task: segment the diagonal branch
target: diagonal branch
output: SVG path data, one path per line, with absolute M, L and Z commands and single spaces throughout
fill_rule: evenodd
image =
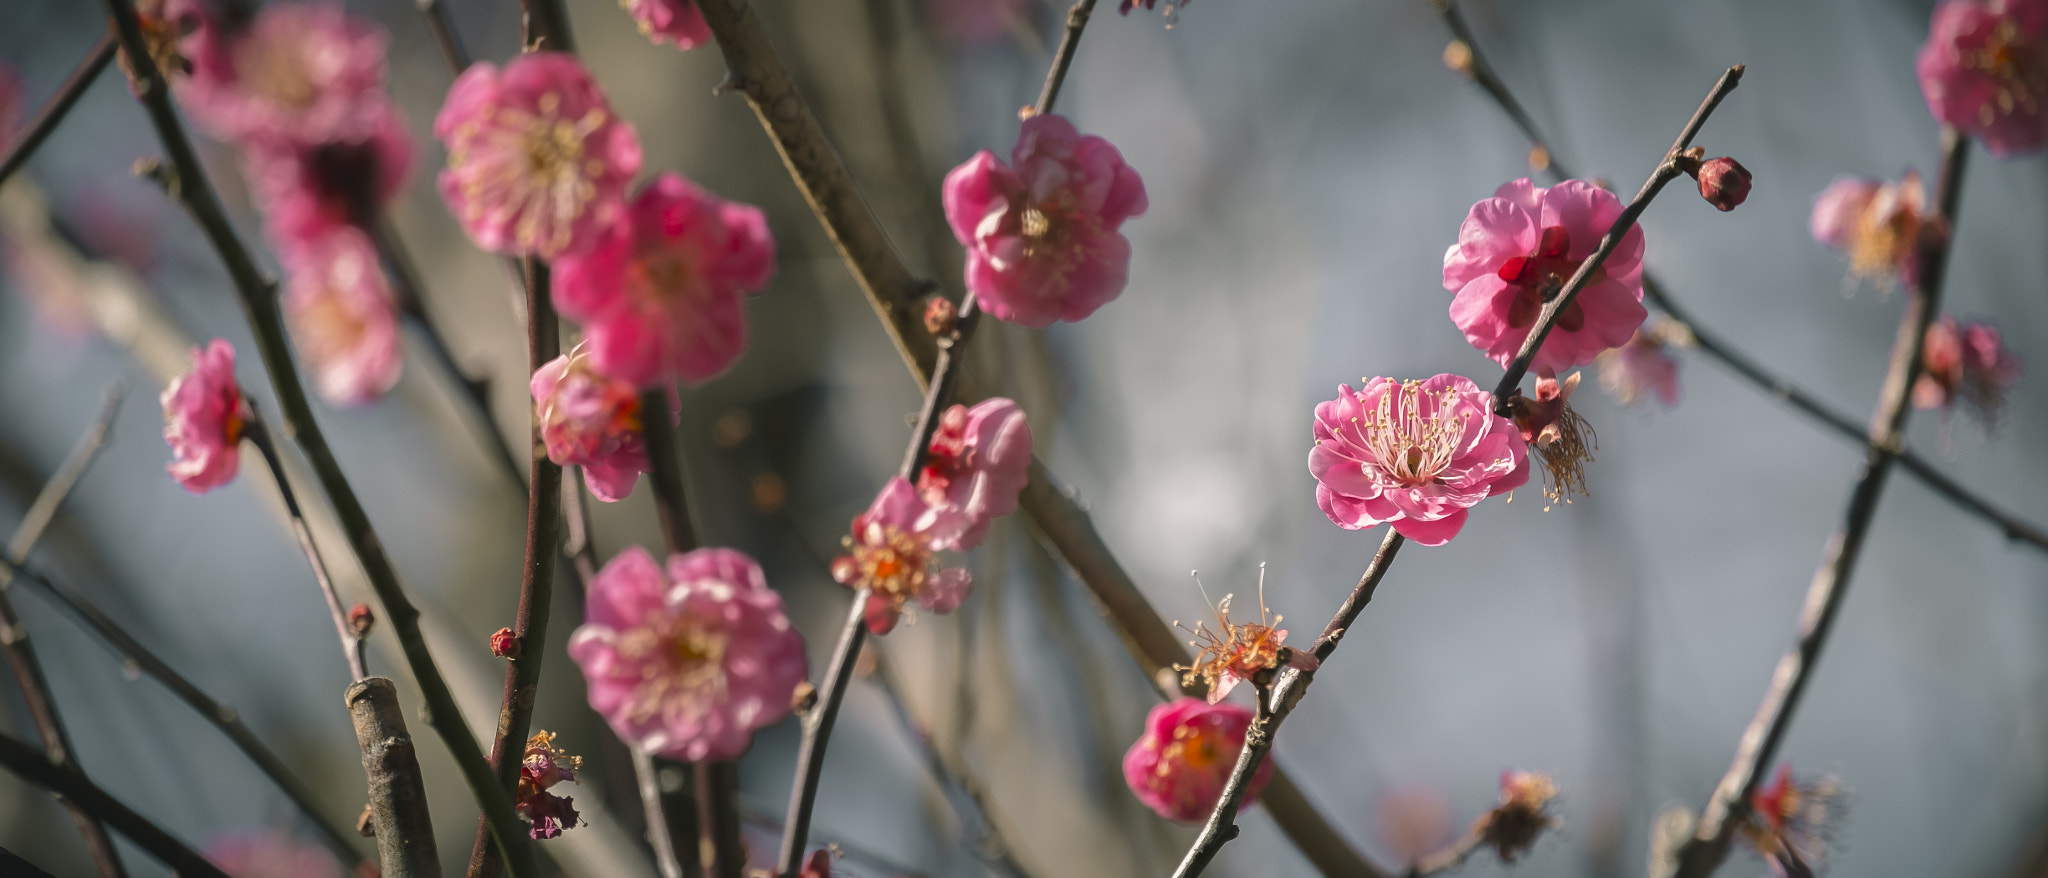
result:
M 254 412 L 251 404 L 252 413 L 246 436 L 258 450 L 278 487 L 293 536 L 307 559 L 337 631 L 352 680 L 360 681 L 368 676 L 362 649 L 363 640 L 367 629 L 359 629 L 350 623 L 347 613 L 332 583 L 327 566 L 311 534 L 294 490 L 291 486 L 269 428 Z
M 55 793 L 113 827 L 157 859 L 169 866 L 182 878 L 229 878 L 223 872 L 174 837 L 95 785 L 82 774 L 62 767 L 46 758 L 33 747 L 9 736 L 0 735 L 0 766 L 29 782 Z
M 109 32 L 102 35 L 79 64 L 31 120 L 0 160 L 0 184 L 4 184 L 33 154 L 95 81 L 114 57 L 116 47 L 115 36 Z

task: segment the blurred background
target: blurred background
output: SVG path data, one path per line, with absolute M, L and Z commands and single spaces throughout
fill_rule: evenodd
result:
M 1497 374 L 1447 320 L 1440 259 L 1470 205 L 1526 170 L 1527 145 L 1492 103 L 1440 61 L 1450 33 L 1425 0 L 1205 0 L 1171 14 L 1098 8 L 1063 94 L 1062 113 L 1115 143 L 1145 178 L 1152 209 L 1124 227 L 1136 250 L 1129 289 L 1090 321 L 1037 332 L 985 325 L 972 366 L 1026 406 L 1039 447 L 1163 615 L 1192 621 L 1206 614 L 1191 569 L 1214 595 L 1249 592 L 1265 562 L 1267 604 L 1303 633 L 1321 628 L 1381 536 L 1338 530 L 1317 511 L 1306 466 L 1311 405 L 1364 375 Z M 1481 507 L 1454 545 L 1408 550 L 1278 741 L 1279 759 L 1352 843 L 1389 865 L 1448 838 L 1493 804 L 1503 768 L 1552 771 L 1565 822 L 1515 869 L 1524 876 L 1641 874 L 1656 813 L 1705 801 L 1770 677 L 1862 455 L 1706 359 L 1683 354 L 1681 405 L 1626 410 L 1588 388 L 1575 399 L 1600 436 L 1588 497 L 1547 511 L 1538 492 Z M 217 335 L 254 350 L 218 258 L 184 216 L 128 168 L 160 147 L 117 73 L 106 74 L 23 173 L 100 280 L 82 285 L 10 272 L 0 311 L 0 527 L 10 530 L 91 419 L 110 380 L 131 389 L 104 451 L 34 557 L 239 715 L 315 786 L 327 818 L 348 826 L 362 806 L 363 775 L 340 695 L 347 679 L 323 604 L 262 479 L 193 497 L 168 479 L 156 391 L 186 344 Z M 1675 188 L 1646 215 L 1647 264 L 1702 323 L 1859 418 L 1873 406 L 1904 296 L 1844 286 L 1845 262 L 1805 233 L 1812 197 L 1837 175 L 1935 171 L 1937 138 L 1911 70 L 1933 4 L 1874 0 L 1476 1 L 1463 5 L 1488 53 L 1568 166 L 1632 192 L 1724 66 L 1747 62 L 1748 76 L 1699 141 L 1755 173 L 1749 203 L 1724 215 Z M 1163 875 L 1193 839 L 1134 800 L 1117 766 L 1156 697 L 1078 585 L 1012 520 L 969 560 L 980 585 L 962 611 L 898 629 L 850 693 L 826 766 L 813 840 L 842 844 L 854 875 Z M 1848 810 L 1832 829 L 1833 872 L 1855 876 L 2048 875 L 2048 561 L 1901 475 L 1892 480 L 1847 605 L 1782 753 L 1803 771 L 1839 776 Z M 763 206 L 781 250 L 777 280 L 748 306 L 752 346 L 731 374 L 682 395 L 683 460 L 702 533 L 759 557 L 822 667 L 848 597 L 822 561 L 899 460 L 917 389 L 740 97 L 712 95 L 724 72 L 718 50 L 651 45 L 610 0 L 571 0 L 571 22 L 587 64 L 642 137 L 648 174 L 674 168 L 724 197 Z M 492 423 L 482 424 L 413 336 L 397 390 L 370 408 L 315 410 L 410 590 L 472 727 L 490 726 L 503 676 L 485 637 L 513 620 L 526 498 L 488 449 L 528 430 L 523 339 L 503 264 L 469 244 L 431 186 L 443 156 L 429 126 L 450 81 L 412 2 L 353 0 L 346 7 L 390 29 L 392 88 L 420 145 L 420 164 L 393 220 L 425 274 L 425 300 L 464 370 L 490 379 Z M 937 215 L 937 179 L 980 148 L 1006 156 L 1056 43 L 1065 4 L 1033 0 L 756 0 L 778 48 L 911 266 L 957 288 L 959 253 Z M 208 725 L 33 592 L 13 589 L 88 774 L 188 843 L 266 827 L 314 837 L 287 800 Z M 2041 158 L 1998 162 L 1978 151 L 1967 174 L 1947 307 L 1998 324 L 2021 356 L 2048 364 L 2048 185 Z M 574 799 L 593 824 L 542 845 L 574 876 L 652 876 L 633 799 L 561 646 L 581 614 L 568 587 L 559 590 L 536 724 L 594 761 Z M 1911 442 L 1956 479 L 2032 521 L 2048 520 L 2048 399 L 2029 375 L 1995 431 L 1922 413 Z M 104 26 L 97 4 L 16 0 L 0 6 L 0 56 L 21 71 L 27 109 L 52 92 Z M 89 870 L 71 820 L 44 792 L 0 775 L 0 844 L 61 876 Z M 476 811 L 438 740 L 415 718 L 443 857 L 453 868 L 468 851 Z M 1256 807 L 1211 874 L 1303 875 L 1313 871 Z M 747 809 L 782 813 L 798 734 L 788 722 L 760 735 L 741 768 Z M 471 53 L 498 62 L 517 52 L 519 16 L 513 0 L 447 2 Z M 591 516 L 599 554 L 660 543 L 646 487 Z M 205 143 L 214 178 L 252 244 L 263 240 L 231 154 Z M 369 665 L 418 695 L 387 631 L 378 632 Z M 10 683 L 0 701 L 0 725 L 19 738 L 33 731 Z M 344 600 L 368 599 L 359 570 L 338 562 Z M 277 411 L 251 353 L 241 381 Z M 1761 861 L 1737 853 L 1723 875 L 1763 874 Z M 134 875 L 165 872 L 123 841 Z

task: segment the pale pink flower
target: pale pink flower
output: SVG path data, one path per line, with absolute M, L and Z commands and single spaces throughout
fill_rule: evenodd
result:
M 244 156 L 252 189 L 266 215 L 268 231 L 288 249 L 297 242 L 323 235 L 341 226 L 369 229 L 403 187 L 414 160 L 413 144 L 395 105 L 380 103 L 368 114 L 361 137 L 316 142 L 297 140 L 256 140 L 248 143 Z
M 625 189 L 642 164 L 641 148 L 632 126 L 615 115 L 596 83 L 574 57 L 557 51 L 523 54 L 500 69 L 488 63 L 474 64 L 457 79 L 435 121 L 434 134 L 448 146 L 448 167 L 438 176 L 441 193 L 470 237 L 484 250 L 548 258 L 587 251 L 625 214 Z
M 224 339 L 216 338 L 203 348 L 193 349 L 194 369 L 172 380 L 159 399 L 165 413 L 164 435 L 175 456 L 167 471 L 191 493 L 203 493 L 231 482 L 238 470 L 240 439 L 249 416 L 234 375 L 234 348 Z
M 1083 319 L 1120 294 L 1126 285 L 1131 254 L 1129 242 L 1117 231 L 1126 219 L 1144 213 L 1148 204 L 1142 180 L 1105 138 L 1080 135 L 1067 119 L 1046 113 L 1024 121 L 1008 166 L 986 149 L 949 173 L 942 188 L 945 213 L 957 239 L 967 248 L 966 285 L 987 312 L 1000 319 L 1030 327 Z
M 830 567 L 835 580 L 854 589 L 871 589 L 864 612 L 868 629 L 877 636 L 891 632 L 909 603 L 915 601 L 933 613 L 946 613 L 958 607 L 972 586 L 971 575 L 962 567 L 939 567 L 934 557 L 939 550 L 955 545 L 963 522 L 958 514 L 929 506 L 907 481 L 897 476 L 880 492 L 868 510 L 853 519 L 851 535 L 842 541 L 849 553 L 836 558 Z
M 281 2 L 264 5 L 247 25 L 232 32 L 191 9 L 185 12 L 200 16 L 201 28 L 181 41 L 185 56 L 193 63 L 190 75 L 176 80 L 176 93 L 182 105 L 206 130 L 223 139 L 277 138 L 310 142 L 359 139 L 369 136 L 366 126 L 375 120 L 377 106 L 385 103 L 387 35 L 375 23 L 346 14 L 338 2 Z
M 582 323 L 597 370 L 644 388 L 675 378 L 689 385 L 701 384 L 732 366 L 747 343 L 743 296 L 761 291 L 774 274 L 775 245 L 761 210 L 753 206 L 723 201 L 674 172 L 664 172 L 644 187 L 632 201 L 624 223 L 602 237 L 591 251 L 566 256 L 556 263 L 554 302 L 564 316 Z
M 1547 188 L 1536 187 L 1526 178 L 1503 184 L 1492 197 L 1473 205 L 1461 227 L 1458 241 L 1445 252 L 1443 286 L 1455 294 L 1449 314 L 1471 344 L 1504 366 L 1513 361 L 1546 303 L 1555 298 L 1623 213 L 1623 206 L 1613 194 L 1583 181 L 1567 180 Z M 1641 279 L 1644 237 L 1640 226 L 1631 226 L 1613 252 L 1560 315 L 1532 361 L 1532 368 L 1565 369 L 1590 362 L 1602 351 L 1624 344 L 1646 318 Z
M 1916 282 L 1919 239 L 1925 222 L 1925 198 L 1919 175 L 1909 169 L 1900 181 L 1889 182 L 1844 175 L 1838 178 L 1816 197 L 1810 220 L 1810 232 L 1815 240 L 1848 254 L 1852 275 L 1885 284 L 1903 281 L 1909 284 Z
M 614 502 L 631 494 L 640 473 L 650 470 L 642 429 L 641 398 L 632 385 L 593 370 L 585 346 L 580 344 L 569 353 L 543 365 L 531 378 L 529 388 L 536 406 L 536 415 L 549 458 L 557 464 L 581 466 L 589 492 L 602 502 Z
M 573 797 L 554 795 L 550 789 L 562 782 L 577 783 L 576 772 L 581 767 L 582 759 L 554 746 L 554 734 L 541 729 L 529 738 L 522 759 L 515 797 L 515 808 L 529 820 L 530 838 L 542 840 L 557 837 L 562 831 L 579 825 L 580 815 L 573 806 Z
M 1923 343 L 1922 360 L 1924 370 L 1912 390 L 1912 401 L 1917 408 L 1951 411 L 1959 402 L 1985 426 L 1995 425 L 2001 413 L 2007 391 L 2020 377 L 2022 367 L 2016 355 L 2004 347 L 1999 329 L 1987 323 L 1975 322 L 1960 325 L 1952 315 L 1945 315 L 1929 326 Z
M 671 758 L 692 761 L 737 759 L 748 747 L 753 733 L 789 715 L 793 691 L 808 675 L 803 642 L 785 614 L 780 596 L 768 588 L 759 565 L 744 553 L 728 548 L 707 548 L 670 556 L 664 569 L 643 549 L 631 546 L 608 562 L 592 582 L 586 600 L 585 623 L 571 635 L 567 651 L 585 673 L 590 704 L 622 739 L 632 745 Z
M 636 22 L 641 33 L 657 44 L 672 43 L 682 50 L 688 50 L 710 42 L 713 36 L 694 0 L 620 0 L 620 4 Z
M 402 367 L 402 350 L 396 308 L 373 246 L 362 232 L 352 228 L 340 228 L 283 253 L 287 277 L 282 304 L 286 325 L 321 397 L 336 405 L 351 406 L 373 402 L 395 385 Z
M 1030 0 L 924 0 L 923 5 L 926 17 L 936 34 L 946 42 L 963 47 L 971 47 L 989 43 L 1011 35 L 1024 25 L 1032 7 Z
M 217 837 L 208 842 L 203 851 L 204 857 L 231 878 L 342 878 L 342 869 L 331 853 L 321 846 L 301 841 L 288 833 L 273 830 L 235 833 Z
M 961 516 L 961 533 L 950 548 L 965 551 L 981 544 L 992 520 L 1010 514 L 1016 507 L 1017 497 L 1027 482 L 1033 440 L 1023 411 L 1011 399 L 995 397 L 969 407 L 954 405 L 945 411 L 931 441 L 925 465 L 918 475 L 917 488 L 927 505 Z
M 2044 31 L 2048 31 L 2048 3 L 2041 0 L 1949 0 L 1935 7 L 1927 40 L 1916 56 L 1916 72 L 1930 111 L 1937 121 L 1953 126 L 1981 141 L 1993 156 L 2006 157 L 2037 151 L 2048 143 L 2048 57 L 2042 56 Z
M 1424 545 L 1442 545 L 1456 535 L 1465 523 L 1469 508 L 1490 496 L 1506 493 L 1528 482 L 1529 466 L 1525 444 L 1515 423 L 1492 412 L 1492 397 L 1467 378 L 1441 373 L 1427 380 L 1402 382 L 1383 377 L 1369 379 L 1360 392 L 1341 384 L 1337 399 L 1317 404 L 1309 468 L 1318 481 L 1317 503 L 1331 521 L 1346 529 L 1363 529 L 1387 522 L 1404 536 Z
M 1623 405 L 1634 405 L 1653 395 L 1667 407 L 1675 406 L 1679 400 L 1678 363 L 1670 351 L 1670 346 L 1686 344 L 1690 334 L 1674 321 L 1660 320 L 1638 330 L 1624 346 L 1601 353 L 1595 363 L 1602 386 Z
M 1215 808 L 1241 751 L 1254 712 L 1233 703 L 1209 704 L 1200 699 L 1184 697 L 1170 703 L 1154 706 L 1148 714 L 1145 732 L 1126 753 L 1123 762 L 1124 780 L 1140 801 L 1166 819 L 1184 823 L 1203 822 Z M 1239 806 L 1241 810 L 1251 805 L 1270 779 L 1275 764 L 1268 758 L 1254 771 Z

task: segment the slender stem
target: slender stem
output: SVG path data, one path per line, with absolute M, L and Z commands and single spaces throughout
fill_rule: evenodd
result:
M 438 51 L 451 74 L 459 75 L 470 66 L 471 60 L 456 31 L 446 6 L 438 0 L 417 0 L 416 6 L 425 17 Z
M 1079 0 L 1069 9 L 1064 35 L 1056 50 L 1053 62 L 1034 109 L 1035 114 L 1047 114 L 1051 112 L 1066 77 L 1084 30 L 1091 16 L 1096 0 Z
M 520 0 L 523 17 L 523 47 L 526 52 L 551 51 L 570 53 L 575 52 L 565 10 L 560 0 Z
M 711 840 L 709 845 L 700 844 L 700 856 L 708 853 L 709 859 L 701 863 L 703 874 L 717 878 L 743 878 L 747 864 L 746 850 L 741 839 L 742 826 L 740 814 L 737 763 L 730 761 L 692 763 L 692 767 L 699 824 L 699 838 Z
M 537 874 L 533 851 L 509 796 L 495 783 L 492 770 L 466 723 L 420 632 L 418 616 L 368 518 L 315 421 L 292 359 L 272 281 L 266 279 L 233 229 L 204 173 L 170 100 L 169 90 L 149 57 L 131 0 L 105 0 L 135 74 L 134 91 L 149 113 L 169 158 L 170 189 L 192 214 L 224 262 L 241 301 L 281 409 L 283 432 L 299 444 L 334 507 L 339 523 L 382 605 L 384 618 L 400 642 L 408 664 L 421 689 L 427 720 L 443 741 L 506 852 L 515 878 L 532 878 Z
M 368 676 L 362 649 L 362 636 L 348 620 L 347 612 L 332 582 L 324 560 L 311 535 L 295 493 L 286 474 L 269 429 L 252 410 L 246 437 L 258 450 L 278 487 L 293 535 L 307 559 L 337 631 L 352 680 L 362 680 Z
M 0 735 L 0 766 L 29 782 L 50 791 L 112 826 L 155 858 L 169 866 L 182 878 L 229 878 L 223 872 L 174 837 L 95 785 L 82 774 L 62 767 L 46 758 L 31 745 L 8 736 Z
M 672 554 L 692 551 L 700 545 L 690 510 L 674 432 L 674 410 L 666 387 L 642 392 L 640 399 L 642 432 L 650 463 L 649 479 L 666 547 Z
M 1797 642 L 1781 659 L 1758 710 L 1740 738 L 1734 760 L 1704 808 L 1694 839 L 1679 852 L 1679 878 L 1701 878 L 1712 873 L 1726 856 L 1732 834 L 1747 812 L 1748 804 L 1781 743 L 1846 596 L 1849 581 L 1869 529 L 1888 474 L 1897 457 L 1910 411 L 1910 391 L 1922 370 L 1921 353 L 1927 329 L 1938 313 L 1970 141 L 1950 127 L 1942 132 L 1943 156 L 1930 232 L 1918 243 L 1920 276 L 1906 304 L 1869 431 L 1865 463 L 1851 493 L 1842 525 L 1829 539 L 1823 563 L 1814 576 L 1802 608 Z
M 1554 152 L 1540 135 L 1532 119 L 1486 59 L 1455 0 L 1430 0 L 1444 17 L 1446 25 L 1468 54 L 1466 62 L 1458 72 L 1469 77 L 1490 95 L 1532 145 L 1532 164 L 1538 171 L 1547 170 L 1560 179 L 1573 177 L 1557 160 Z M 1543 158 L 1540 163 L 1533 160 L 1538 157 Z
M 914 485 L 929 453 L 930 443 L 939 426 L 945 409 L 964 369 L 965 347 L 972 337 L 982 315 L 975 295 L 969 291 L 959 305 L 955 329 L 939 341 L 939 358 L 918 417 L 912 440 L 908 445 L 897 475 Z
M 126 394 L 126 388 L 117 381 L 109 384 L 104 393 L 101 408 L 93 421 L 74 444 L 71 451 L 59 468 L 43 485 L 6 545 L 6 557 L 17 564 L 26 561 L 64 501 L 109 440 L 109 429 Z M 0 579 L 0 590 L 6 589 L 6 579 Z
M 419 760 L 398 702 L 395 685 L 388 678 L 376 677 L 356 680 L 346 690 L 345 697 L 359 745 L 367 782 L 372 831 L 379 843 L 381 874 L 387 878 L 440 878 L 436 845 Z
M 1455 870 L 1464 864 L 1469 857 L 1484 845 L 1485 836 L 1478 832 L 1468 832 L 1443 848 L 1424 855 L 1402 873 L 1402 878 L 1422 878 Z
M 965 773 L 954 770 L 921 724 L 915 719 L 904 699 L 891 662 L 878 659 L 876 672 L 870 679 L 884 697 L 904 735 L 918 752 L 927 771 L 935 782 L 945 787 L 963 824 L 970 824 L 977 837 L 972 847 L 978 857 L 994 871 L 1008 878 L 1028 878 L 1028 873 L 1011 857 L 1012 846 L 990 816 L 985 793 L 980 784 Z
M 818 783 L 829 738 L 855 663 L 854 659 L 866 637 L 865 608 L 872 591 L 866 587 L 856 591 L 816 704 L 804 719 L 793 790 L 784 826 L 777 875 L 783 878 L 797 878 L 802 868 Z
M 117 45 L 114 34 L 110 31 L 102 34 L 78 65 L 30 121 L 0 160 L 0 184 L 4 184 L 34 153 L 43 142 L 55 129 L 113 59 Z
M 631 754 L 647 828 L 648 841 L 655 851 L 658 866 L 663 878 L 680 878 L 703 875 L 695 840 L 699 833 L 694 798 L 686 794 L 681 767 L 658 765 L 654 755 L 634 747 Z M 687 849 L 678 843 L 678 838 L 691 842 Z

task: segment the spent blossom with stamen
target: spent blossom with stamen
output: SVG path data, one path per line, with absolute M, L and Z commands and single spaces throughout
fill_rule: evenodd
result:
M 1504 366 L 1512 362 L 1546 304 L 1554 300 L 1622 214 L 1624 207 L 1612 193 L 1580 180 L 1567 180 L 1545 189 L 1524 178 L 1501 185 L 1492 197 L 1474 204 L 1460 228 L 1458 241 L 1444 255 L 1443 286 L 1454 294 L 1449 314 L 1468 342 Z M 1561 370 L 1590 362 L 1602 351 L 1624 344 L 1646 318 L 1641 277 L 1645 241 L 1640 225 L 1631 227 L 1611 254 L 1558 317 L 1531 365 Z
M 589 493 L 602 502 L 615 502 L 631 494 L 640 473 L 648 471 L 650 465 L 644 443 L 642 399 L 632 384 L 600 373 L 593 366 L 585 342 L 537 369 L 528 384 L 548 458 L 558 464 L 581 466 Z
M 530 821 L 530 836 L 535 839 L 551 839 L 578 825 L 580 815 L 573 806 L 571 797 L 554 795 L 550 789 L 563 782 L 577 783 L 576 773 L 583 760 L 554 746 L 554 734 L 540 729 L 528 739 L 521 764 L 514 804 L 520 814 Z
M 389 100 L 385 92 L 388 35 L 372 21 L 347 14 L 337 2 L 283 2 L 263 5 L 247 25 L 231 29 L 192 11 L 181 18 L 199 23 L 197 29 L 180 40 L 180 52 L 191 61 L 190 75 L 175 80 L 174 92 L 185 109 L 213 135 L 231 141 L 266 140 L 320 142 L 363 138 Z
M 643 163 L 641 148 L 633 127 L 615 115 L 597 84 L 574 57 L 557 51 L 524 54 L 500 68 L 488 63 L 473 64 L 454 83 L 435 121 L 434 132 L 448 149 L 448 167 L 438 176 L 439 191 L 476 245 L 490 251 L 547 258 L 587 251 L 624 215 L 626 188 Z
M 1689 347 L 1694 343 L 1690 329 L 1674 319 L 1660 315 L 1648 322 L 1623 346 L 1602 353 L 1595 362 L 1602 387 L 1624 406 L 1633 406 L 1654 395 L 1666 408 L 1675 406 L 1679 400 L 1678 363 L 1671 349 Z
M 1211 704 L 1190 696 L 1153 707 L 1147 716 L 1144 733 L 1125 754 L 1122 771 L 1128 786 L 1141 802 L 1168 820 L 1193 824 L 1207 818 L 1217 804 L 1242 748 L 1254 713 L 1248 708 L 1232 703 Z M 1268 758 L 1254 771 L 1238 809 L 1248 808 L 1262 791 L 1274 772 L 1274 762 Z
M 959 607 L 972 587 L 972 577 L 964 568 L 939 565 L 936 552 L 956 546 L 963 522 L 960 515 L 927 504 L 908 480 L 893 477 L 866 511 L 852 519 L 851 535 L 842 540 L 848 553 L 835 558 L 830 567 L 835 580 L 853 589 L 871 589 L 864 612 L 867 629 L 878 636 L 889 633 L 912 601 L 935 613 L 947 613 Z
M 792 694 L 808 673 L 802 638 L 787 618 L 779 595 L 768 588 L 760 566 L 747 554 L 728 548 L 707 548 L 669 556 L 664 570 L 649 553 L 635 545 L 615 556 L 594 578 L 586 598 L 585 623 L 572 634 L 567 650 L 586 676 L 590 705 L 630 745 L 671 758 L 690 761 L 735 759 L 747 750 L 754 732 L 774 724 L 789 714 Z
M 1739 839 L 1762 858 L 1776 878 L 1795 878 L 1814 875 L 1826 866 L 1828 834 L 1841 812 L 1842 785 L 1835 777 L 1800 778 L 1788 766 L 1782 766 L 1773 781 L 1751 795 L 1750 808 L 1737 825 Z
M 1270 614 L 1263 600 L 1264 563 L 1260 567 L 1258 595 L 1260 613 L 1258 622 L 1233 623 L 1228 617 L 1233 595 L 1227 595 L 1211 609 L 1217 626 L 1213 630 L 1198 621 L 1191 643 L 1199 652 L 1193 664 L 1173 666 L 1182 673 L 1182 686 L 1192 686 L 1199 679 L 1207 688 L 1207 703 L 1219 703 L 1238 683 L 1252 680 L 1260 672 L 1286 667 L 1312 671 L 1320 665 L 1313 654 L 1283 645 L 1288 631 L 1277 627 L 1284 618 Z
M 202 852 L 206 859 L 231 878 L 342 878 L 342 868 L 326 848 L 281 831 L 265 830 L 237 832 L 215 837 L 206 844 Z
M 283 252 L 287 281 L 282 303 L 286 325 L 321 397 L 334 405 L 355 406 L 375 401 L 397 383 L 402 367 L 402 350 L 395 303 L 375 249 L 366 234 L 354 228 L 338 228 Z
M 1917 408 L 1951 411 L 1959 404 L 1988 429 L 1998 422 L 2008 390 L 2019 380 L 2022 366 L 2017 356 L 2003 345 L 2001 333 L 1995 326 L 1981 322 L 1959 323 L 1953 315 L 1945 315 L 1929 326 L 1924 339 L 1922 357 L 1924 370 L 1912 390 L 1912 401 Z
M 2043 56 L 2043 37 L 2048 35 L 2048 2 L 2035 0 L 1947 0 L 1934 8 L 1927 40 L 1916 56 L 1916 73 L 1930 112 L 1937 121 L 1954 126 L 1982 143 L 1993 156 L 2008 157 L 2037 151 L 2048 144 L 2048 56 Z
M 1558 794 L 1558 787 L 1548 773 L 1509 770 L 1502 773 L 1500 784 L 1500 804 L 1476 821 L 1473 831 L 1484 844 L 1494 849 L 1504 863 L 1511 864 L 1530 849 L 1542 832 L 1555 828 L 1562 822 L 1548 810 Z
M 963 552 L 981 544 L 993 519 L 1007 515 L 1016 509 L 1018 496 L 1027 482 L 1033 439 L 1023 411 L 1012 399 L 995 397 L 969 407 L 954 404 L 944 412 L 931 441 L 925 465 L 918 474 L 917 487 L 923 500 L 941 515 L 958 517 L 959 534 L 952 547 Z
M 1424 545 L 1442 545 L 1455 536 L 1465 523 L 1470 508 L 1490 496 L 1508 492 L 1528 482 L 1529 468 L 1524 441 L 1514 423 L 1492 412 L 1492 396 L 1465 377 L 1443 373 L 1426 380 L 1399 381 L 1384 377 L 1369 378 L 1360 392 L 1341 384 L 1336 399 L 1316 405 L 1313 430 L 1315 441 L 1307 462 L 1317 482 L 1317 504 L 1332 522 L 1346 529 L 1365 529 L 1387 522 L 1404 536 Z
M 1540 369 L 1533 399 L 1518 392 L 1507 401 L 1510 415 L 1525 443 L 1533 447 L 1546 472 L 1545 497 L 1551 503 L 1570 503 L 1574 497 L 1585 495 L 1584 467 L 1595 460 L 1593 452 L 1597 449 L 1597 437 L 1592 427 L 1568 402 L 1580 383 L 1581 374 L 1577 372 L 1560 381 L 1550 369 Z
M 164 436 L 175 455 L 168 469 L 175 480 L 192 493 L 203 493 L 230 482 L 238 472 L 240 440 L 250 415 L 234 375 L 235 354 L 231 343 L 216 337 L 206 347 L 193 349 L 193 369 L 173 379 L 160 397 L 165 416 Z
M 1148 203 L 1142 179 L 1105 138 L 1081 134 L 1063 116 L 1044 114 L 1025 119 L 1008 165 L 985 149 L 946 175 L 943 188 L 944 209 L 951 228 L 967 252 L 965 284 L 991 316 L 1027 327 L 1044 327 L 1056 321 L 1081 321 L 1120 294 L 1127 284 L 1131 247 L 1119 230 L 1124 221 L 1145 212 Z
M 1909 169 L 1899 181 L 1885 181 L 1853 176 L 1840 176 L 1816 197 L 1808 228 L 1814 240 L 1845 253 L 1849 258 L 1851 278 L 1871 280 L 1886 289 L 1902 281 L 1910 285 L 1917 280 L 1918 245 L 1926 220 L 1925 196 L 1919 174 Z

